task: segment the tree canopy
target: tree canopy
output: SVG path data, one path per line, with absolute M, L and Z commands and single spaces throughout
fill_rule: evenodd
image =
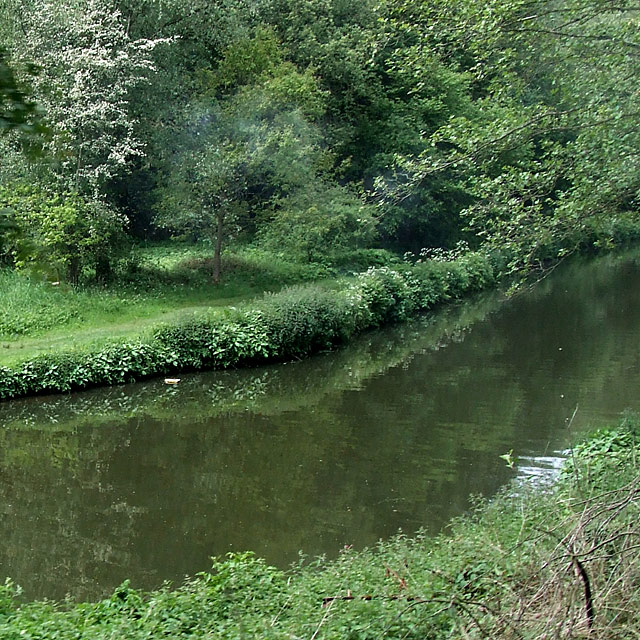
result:
M 640 9 L 628 0 L 224 0 L 215 2 L 171 0 L 1 0 L 0 117 L 1 186 L 20 194 L 25 183 L 95 210 L 98 203 L 120 230 L 146 238 L 174 232 L 210 238 L 218 256 L 232 238 L 289 252 L 313 261 L 349 247 L 381 246 L 402 252 L 441 247 L 449 249 L 461 241 L 506 252 L 512 269 L 529 268 L 570 251 L 588 238 L 611 243 L 619 230 L 635 224 L 640 186 L 637 76 L 640 46 Z M 27 163 L 19 152 L 25 135 L 35 136 L 40 122 L 46 127 L 41 155 Z M 23 206 L 13 197 L 13 210 Z

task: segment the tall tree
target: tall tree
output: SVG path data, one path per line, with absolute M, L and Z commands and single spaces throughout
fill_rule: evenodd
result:
M 637 75 L 640 45 L 638 10 L 632 3 L 603 0 L 534 1 L 522 0 L 453 3 L 447 0 L 430 3 L 394 0 L 395 20 L 434 26 L 426 31 L 425 45 L 468 75 L 471 108 L 452 117 L 428 138 L 428 146 L 422 154 L 400 158 L 396 165 L 397 200 L 404 201 L 436 178 L 451 173 L 474 200 L 463 212 L 468 225 L 482 239 L 512 256 L 512 269 L 529 268 L 562 255 L 590 236 L 605 239 L 637 209 L 640 178 L 638 157 L 640 96 L 629 80 Z
M 273 104 L 260 90 L 250 90 L 220 103 L 209 99 L 197 107 L 191 106 L 180 131 L 173 130 L 174 142 L 169 153 L 158 222 L 167 228 L 189 230 L 209 237 L 214 247 L 213 277 L 216 284 L 220 281 L 222 252 L 225 241 L 246 227 L 274 198 L 282 196 L 304 183 L 313 173 L 312 167 L 319 153 L 313 139 L 314 131 L 294 112 L 272 110 Z
M 65 2 L 50 0 L 30 0 L 21 5 L 20 29 L 14 29 L 13 55 L 18 62 L 37 59 L 39 71 L 32 81 L 34 95 L 43 108 L 51 131 L 45 147 L 54 163 L 50 166 L 66 187 L 95 195 L 103 195 L 108 181 L 127 169 L 131 160 L 144 152 L 144 142 L 137 134 L 131 103 L 132 90 L 149 80 L 155 69 L 153 54 L 155 48 L 167 40 L 147 38 L 132 39 L 122 15 L 109 0 L 69 0 Z
M 285 61 L 279 43 L 270 29 L 257 29 L 251 37 L 239 40 L 226 48 L 214 69 L 201 69 L 202 91 L 200 98 L 184 108 L 184 117 L 163 132 L 167 151 L 164 174 L 165 185 L 158 221 L 168 228 L 197 230 L 209 237 L 214 247 L 214 283 L 220 280 L 222 250 L 226 240 L 243 229 L 255 231 L 258 226 L 267 224 L 279 202 L 317 178 L 330 162 L 321 146 L 322 136 L 314 121 L 324 113 L 324 96 L 310 70 L 300 71 Z

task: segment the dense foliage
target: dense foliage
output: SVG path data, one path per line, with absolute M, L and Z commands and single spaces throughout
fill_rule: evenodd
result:
M 144 593 L 125 581 L 110 597 L 95 603 L 59 604 L 48 602 L 19 603 L 19 588 L 8 580 L 0 590 L 0 635 L 9 638 L 155 638 L 180 637 L 245 638 L 386 638 L 517 637 L 595 638 L 633 637 L 638 625 L 638 577 L 640 568 L 635 526 L 638 515 L 638 459 L 637 422 L 631 421 L 615 430 L 600 432 L 578 447 L 560 479 L 542 491 L 516 484 L 489 503 L 479 501 L 474 512 L 453 523 L 447 535 L 433 538 L 420 534 L 413 538 L 401 536 L 359 553 L 346 548 L 336 561 L 302 559 L 300 565 L 285 573 L 246 553 L 214 559 L 212 568 L 187 580 L 183 585 Z
M 21 202 L 11 201 L 19 233 L 29 215 L 49 216 L 45 204 L 58 197 L 91 212 L 104 211 L 131 236 L 149 238 L 172 234 L 209 239 L 214 257 L 214 281 L 221 279 L 221 256 L 229 242 L 252 243 L 308 261 L 329 261 L 352 248 L 382 246 L 402 252 L 437 247 L 453 248 L 459 240 L 509 252 L 508 270 L 536 268 L 584 246 L 595 236 L 600 244 L 611 244 L 616 233 L 637 228 L 638 170 L 638 95 L 632 84 L 638 70 L 638 8 L 628 1 L 596 0 L 437 0 L 238 0 L 215 3 L 165 0 L 1 0 L 0 31 L 4 48 L 0 53 L 0 188 L 47 193 L 41 213 L 23 214 Z M 26 134 L 31 136 L 42 114 L 41 154 L 27 162 L 21 152 Z M 113 244 L 102 248 L 98 279 L 107 277 Z M 0 243 L 5 262 L 23 265 L 11 243 Z M 48 256 L 47 240 L 41 233 L 31 246 L 33 255 Z M 51 233 L 66 234 L 68 219 L 51 218 Z M 49 272 L 60 269 L 61 256 L 52 254 Z M 66 265 L 68 279 L 77 279 L 77 270 Z M 84 274 L 94 273 L 89 259 Z
M 42 354 L 10 367 L 0 367 L 0 399 L 43 393 L 61 392 L 101 385 L 111 385 L 139 380 L 149 376 L 183 371 L 233 367 L 261 362 L 289 360 L 333 347 L 366 330 L 404 319 L 411 314 L 486 287 L 495 281 L 495 267 L 487 257 L 474 253 L 469 253 L 455 261 L 433 260 L 396 270 L 387 267 L 371 268 L 354 278 L 346 279 L 339 288 L 330 289 L 317 285 L 293 286 L 275 294 L 267 294 L 262 300 L 245 307 L 206 311 L 186 321 L 160 326 L 149 335 L 134 340 L 116 341 L 98 348 L 82 348 Z

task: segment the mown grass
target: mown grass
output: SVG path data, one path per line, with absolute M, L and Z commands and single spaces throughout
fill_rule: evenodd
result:
M 105 345 L 114 340 L 133 337 L 159 321 L 175 321 L 196 315 L 201 310 L 231 305 L 254 297 L 266 291 L 276 291 L 289 284 L 319 279 L 331 273 L 329 269 L 320 265 L 305 265 L 293 263 L 264 252 L 240 248 L 224 258 L 224 281 L 217 287 L 212 284 L 210 247 L 168 243 L 163 245 L 137 247 L 116 269 L 113 282 L 104 288 L 90 283 L 76 289 L 64 283 L 54 284 L 28 274 L 0 269 L 0 363 L 9 364 L 63 348 Z
M 96 603 L 19 603 L 19 590 L 9 581 L 0 592 L 0 638 L 77 639 L 205 638 L 230 640 L 243 638 L 361 640 L 386 639 L 523 638 L 637 638 L 640 625 L 640 550 L 636 523 L 640 509 L 638 423 L 628 423 L 614 430 L 598 432 L 587 444 L 577 447 L 571 463 L 554 484 L 539 486 L 512 485 L 491 501 L 478 500 L 473 512 L 453 522 L 447 532 L 435 538 L 420 534 L 411 537 L 399 536 L 362 552 L 345 549 L 335 561 L 301 559 L 299 565 L 286 572 L 273 568 L 246 552 L 214 560 L 212 568 L 175 587 L 169 585 L 149 593 L 137 591 L 126 581 L 111 597 Z

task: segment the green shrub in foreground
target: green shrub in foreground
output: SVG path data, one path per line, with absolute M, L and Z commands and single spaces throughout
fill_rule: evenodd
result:
M 0 368 L 0 398 L 46 393 L 66 392 L 93 386 L 120 384 L 167 373 L 243 366 L 270 361 L 281 361 L 306 356 L 319 351 L 332 348 L 369 329 L 406 319 L 410 315 L 491 284 L 495 278 L 489 259 L 479 254 L 469 254 L 454 262 L 432 262 L 412 268 L 406 267 L 396 270 L 385 267 L 369 269 L 338 290 L 323 288 L 318 285 L 294 286 L 275 294 L 268 294 L 251 308 L 230 309 L 222 314 L 204 316 L 172 325 L 161 326 L 148 338 L 111 345 L 97 350 L 78 350 L 45 354 L 10 368 Z

